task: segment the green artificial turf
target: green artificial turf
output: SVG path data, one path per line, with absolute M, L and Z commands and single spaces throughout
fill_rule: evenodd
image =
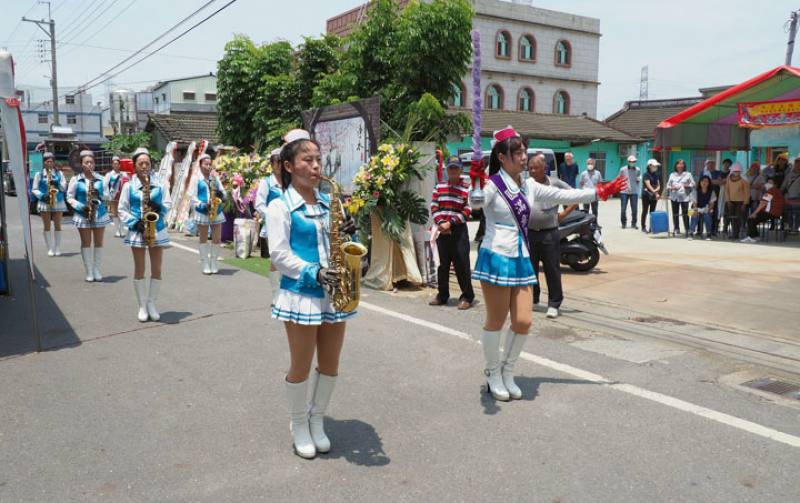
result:
M 270 260 L 265 258 L 257 257 L 251 257 L 246 259 L 234 258 L 225 258 L 224 263 L 267 277 L 269 274 Z

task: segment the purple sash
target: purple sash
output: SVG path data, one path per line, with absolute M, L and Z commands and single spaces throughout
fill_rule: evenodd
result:
M 488 177 L 497 187 L 501 196 L 508 206 L 515 218 L 519 231 L 521 234 L 523 242 L 528 249 L 527 231 L 529 219 L 531 211 L 526 198 L 522 190 L 520 190 L 514 195 L 508 188 L 501 175 L 499 173 Z

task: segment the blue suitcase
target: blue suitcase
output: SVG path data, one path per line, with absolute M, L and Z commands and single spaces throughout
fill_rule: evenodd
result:
M 650 214 L 650 229 L 651 233 L 656 234 L 664 232 L 668 232 L 669 228 L 668 221 L 668 216 L 666 211 L 652 211 Z

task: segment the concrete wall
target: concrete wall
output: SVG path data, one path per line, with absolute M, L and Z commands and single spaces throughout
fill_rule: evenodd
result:
M 529 87 L 535 93 L 534 112 L 552 113 L 555 92 L 559 90 L 565 90 L 570 96 L 570 115 L 579 115 L 583 113 L 596 118 L 599 63 L 599 19 L 579 16 L 496 0 L 473 0 L 476 15 L 472 26 L 481 32 L 482 76 L 482 91 L 484 98 L 487 87 L 493 83 L 500 85 L 504 92 L 503 109 L 518 110 L 517 92 L 524 87 Z M 521 61 L 519 42 L 522 35 L 532 35 L 536 42 L 536 62 Z M 569 68 L 555 65 L 555 46 L 560 39 L 570 43 L 572 60 Z M 496 36 L 501 29 L 511 35 L 509 60 L 496 57 Z M 469 72 L 462 81 L 467 92 L 471 97 L 471 80 Z
M 153 108 L 155 113 L 186 112 L 216 112 L 217 100 L 205 100 L 205 93 L 217 94 L 216 77 L 210 75 L 190 79 L 186 79 L 168 82 L 153 90 Z M 183 92 L 195 92 L 195 100 L 184 100 Z

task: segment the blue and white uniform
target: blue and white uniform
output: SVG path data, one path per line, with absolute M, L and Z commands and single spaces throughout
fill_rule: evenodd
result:
M 201 177 L 197 183 L 195 194 L 193 198 L 194 212 L 194 221 L 199 225 L 211 225 L 224 223 L 226 219 L 222 209 L 222 204 L 218 205 L 216 215 L 211 220 L 208 214 L 209 192 L 209 181 Z M 227 194 L 223 186 L 218 177 L 210 177 L 211 185 L 214 191 L 219 189 L 222 193 L 222 200 L 226 200 Z
M 120 190 L 124 177 L 123 172 L 115 172 L 113 169 L 104 175 L 104 192 L 106 201 L 111 201 L 118 200 L 120 196 Z
M 134 229 L 136 224 L 143 219 L 142 205 L 142 183 L 138 176 L 134 176 L 132 180 L 126 184 L 120 195 L 119 210 L 120 219 L 126 226 L 128 231 L 123 244 L 137 248 L 146 248 L 142 234 Z M 171 195 L 161 184 L 157 179 L 150 179 L 150 201 L 159 205 L 159 219 L 156 223 L 156 237 L 154 246 L 161 247 L 169 247 L 170 240 L 165 222 L 166 214 L 172 206 Z M 150 210 L 145 209 L 145 213 Z
M 96 209 L 94 221 L 90 224 L 86 218 L 87 199 L 89 184 L 83 173 L 71 178 L 67 191 L 67 200 L 75 211 L 73 218 L 73 224 L 79 228 L 101 228 L 111 224 L 111 219 L 108 214 L 106 206 L 103 201 L 104 199 L 103 178 L 98 175 L 93 173 L 91 182 L 97 192 L 100 203 Z
M 521 231 L 512 212 L 495 184 L 489 180 L 484 189 L 485 201 L 483 208 L 486 220 L 486 231 L 479 252 L 475 269 L 472 275 L 473 279 L 484 281 L 501 287 L 516 287 L 537 284 L 526 241 L 528 236 Z M 561 189 L 537 183 L 529 177 L 520 188 L 502 168 L 499 173 L 511 193 L 515 195 L 522 191 L 531 209 L 535 201 L 558 204 L 568 204 L 595 201 L 597 197 L 594 189 Z M 524 232 L 528 232 L 526 223 Z
M 347 313 L 335 311 L 327 293 L 316 279 L 320 268 L 329 267 L 330 197 L 315 190 L 316 204 L 307 204 L 292 185 L 267 208 L 267 229 L 272 263 L 281 274 L 280 289 L 273 295 L 272 318 L 304 325 L 341 322 L 355 315 L 355 311 Z
M 261 216 L 263 222 L 259 236 L 263 238 L 267 238 L 267 227 L 266 223 L 267 215 L 267 208 L 272 201 L 281 197 L 282 190 L 274 173 L 268 177 L 263 178 L 259 183 L 256 196 L 255 205 L 255 209 Z
M 58 192 L 56 197 L 57 201 L 55 208 L 51 208 L 49 204 L 50 197 L 46 171 L 43 170 L 35 174 L 32 185 L 32 192 L 37 201 L 37 210 L 39 213 L 52 212 L 64 212 L 67 210 L 65 200 L 65 194 L 67 187 L 65 178 L 59 170 L 52 169 L 51 180 L 57 183 Z

